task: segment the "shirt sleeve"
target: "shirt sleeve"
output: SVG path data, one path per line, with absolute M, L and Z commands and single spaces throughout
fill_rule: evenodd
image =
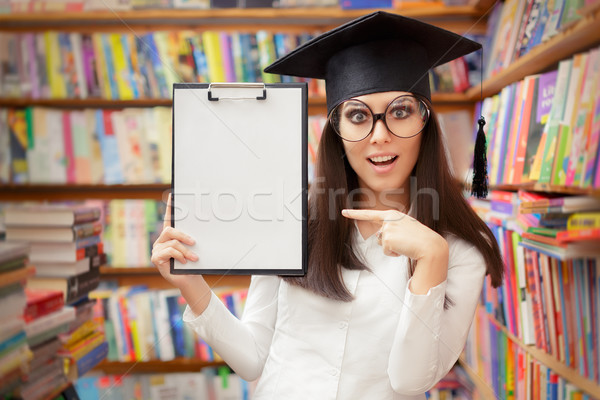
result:
M 407 284 L 404 303 L 391 352 L 388 370 L 391 384 L 396 392 L 406 395 L 416 395 L 428 390 L 447 374 L 458 358 L 465 344 L 485 278 L 486 266 L 482 255 L 477 249 L 465 241 L 453 237 L 448 239 L 450 243 L 449 267 L 447 280 L 432 288 L 424 295 L 416 295 L 410 292 L 410 279 Z M 446 294 L 452 303 L 448 309 L 443 309 Z
M 272 276 L 253 276 L 250 285 L 243 314 L 241 319 L 236 318 L 213 292 L 209 304 L 201 315 L 196 316 L 188 306 L 184 311 L 183 320 L 221 356 L 228 365 L 242 378 L 249 381 L 257 379 L 261 373 L 267 358 L 274 331 L 277 312 L 277 300 L 280 282 L 280 278 Z

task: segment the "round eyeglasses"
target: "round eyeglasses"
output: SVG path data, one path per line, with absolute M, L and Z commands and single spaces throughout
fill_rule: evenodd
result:
M 372 132 L 377 121 L 381 119 L 389 131 L 396 136 L 402 138 L 409 138 L 417 135 L 423 130 L 429 118 L 430 112 L 426 104 L 419 99 L 411 95 L 403 95 L 394 99 L 388 104 L 384 113 L 376 114 L 362 101 L 354 99 L 346 100 L 335 107 L 329 115 L 328 120 L 335 131 L 344 141 L 357 142 L 366 138 Z

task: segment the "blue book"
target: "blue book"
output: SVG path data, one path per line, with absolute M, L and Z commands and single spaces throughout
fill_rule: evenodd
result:
M 380 8 L 392 8 L 393 4 L 393 0 L 341 0 L 340 5 L 342 9 L 359 9 Z
M 181 357 L 186 357 L 185 346 L 185 340 L 184 336 L 183 327 L 182 315 L 180 311 L 179 307 L 177 303 L 179 295 L 175 296 L 170 296 L 166 297 L 167 304 L 173 340 L 174 347 L 176 356 Z
M 256 77 L 254 61 L 252 54 L 251 38 L 249 33 L 240 33 L 241 48 L 242 52 L 242 57 L 245 62 L 244 69 L 245 74 L 244 81 L 249 82 L 256 82 L 257 78 Z
M 78 394 L 81 399 L 99 399 L 100 397 L 98 389 L 99 385 L 100 376 L 84 376 L 77 379 L 74 383 L 76 390 Z
M 107 356 L 108 352 L 108 343 L 103 341 L 100 345 L 95 348 L 85 355 L 80 359 L 76 362 L 77 368 L 78 376 L 82 376 L 89 371 L 95 366 L 101 362 Z
M 153 76 L 153 72 L 149 70 L 148 65 L 150 61 L 145 50 L 146 46 L 141 37 L 135 35 L 135 49 L 138 62 L 140 85 L 141 90 L 140 97 L 152 97 L 152 91 L 150 85 L 149 78 L 151 73 Z
M 287 34 L 281 33 L 275 33 L 273 36 L 276 54 L 276 58 L 279 58 L 285 55 L 289 52 L 286 46 Z M 293 82 L 293 77 L 286 75 L 281 75 L 281 82 L 288 83 Z
M 112 111 L 99 109 L 96 112 L 96 129 L 100 144 L 104 169 L 104 184 L 119 184 L 124 183 L 118 147 L 117 139 L 112 128 L 112 123 L 110 120 L 110 112 L 114 112 Z
M 26 343 L 26 335 L 25 331 L 21 331 L 8 338 L 2 342 L 0 342 L 0 357 L 6 354 L 12 350 Z
M 144 47 L 150 60 L 151 60 L 158 86 L 161 98 L 171 98 L 170 88 L 168 87 L 163 65 L 154 38 L 153 33 L 149 33 L 143 37 Z
M 126 34 L 121 34 L 120 37 L 124 55 L 125 55 L 124 60 L 127 66 L 128 72 L 129 84 L 132 90 L 134 99 L 140 98 L 140 94 L 138 88 L 136 80 L 135 72 L 131 64 L 131 57 L 130 55 L 135 49 L 130 48 L 128 39 Z

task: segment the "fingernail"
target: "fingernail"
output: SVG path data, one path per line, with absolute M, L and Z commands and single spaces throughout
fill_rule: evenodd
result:
M 195 253 L 191 253 L 189 258 L 193 261 L 197 261 L 199 258 Z
M 187 237 L 190 243 L 191 244 L 195 244 L 195 239 L 190 236 Z

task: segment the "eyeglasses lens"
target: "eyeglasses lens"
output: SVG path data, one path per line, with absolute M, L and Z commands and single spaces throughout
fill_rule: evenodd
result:
M 389 131 L 397 136 L 406 138 L 414 136 L 422 131 L 428 119 L 429 114 L 427 108 L 423 102 L 412 96 L 400 96 L 392 101 L 388 106 L 384 115 L 384 121 Z M 363 102 L 356 100 L 347 100 L 338 105 L 330 114 L 330 121 L 337 134 L 347 141 L 359 141 L 367 137 L 373 129 L 375 117 L 369 107 Z

